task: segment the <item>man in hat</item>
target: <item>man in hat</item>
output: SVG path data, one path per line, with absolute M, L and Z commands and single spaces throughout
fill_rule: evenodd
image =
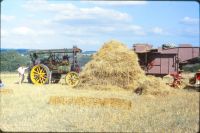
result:
M 39 59 L 37 54 L 35 53 L 33 54 L 34 60 L 34 65 L 36 65 L 40 64 L 40 59 Z
M 22 84 L 24 80 L 25 72 L 26 69 L 28 69 L 28 67 L 20 66 L 18 63 L 18 69 L 17 70 L 19 74 L 19 84 Z

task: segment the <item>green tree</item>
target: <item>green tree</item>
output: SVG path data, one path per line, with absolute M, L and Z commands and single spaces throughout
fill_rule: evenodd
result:
M 80 66 L 81 67 L 82 67 L 92 59 L 92 57 L 87 55 L 79 55 L 78 58 L 78 63 Z
M 9 50 L 11 51 L 7 51 L 1 52 L 0 63 L 1 61 L 0 70 L 1 72 L 6 71 L 13 72 L 11 71 L 16 71 L 16 70 L 18 66 L 18 64 L 22 65 L 27 66 L 27 65 L 30 61 L 29 57 L 27 56 L 29 55 L 25 55 L 21 54 L 14 50 Z

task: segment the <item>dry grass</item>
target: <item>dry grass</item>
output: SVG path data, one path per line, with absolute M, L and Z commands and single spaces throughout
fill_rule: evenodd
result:
M 75 132 L 88 132 L 86 131 L 94 132 L 101 131 L 114 132 L 187 132 L 199 132 L 199 92 L 189 91 L 182 89 L 178 90 L 174 89 L 175 93 L 171 93 L 168 95 L 159 95 L 157 96 L 148 94 L 139 96 L 129 91 L 125 91 L 122 89 L 117 89 L 107 86 L 110 89 L 100 90 L 96 90 L 88 88 L 84 89 L 79 88 L 77 89 L 68 88 L 67 86 L 59 84 L 55 84 L 40 86 L 36 86 L 31 84 L 25 83 L 21 85 L 14 83 L 18 80 L 17 74 L 1 74 L 1 77 L 5 85 L 4 89 L 11 89 L 14 93 L 0 94 L 1 101 L 0 116 L 0 128 L 4 131 L 40 131 Z M 107 101 L 104 99 L 122 99 L 126 101 L 131 101 L 131 107 L 129 110 L 107 106 L 85 106 L 76 104 L 77 98 L 86 98 L 81 100 L 91 103 L 88 105 L 95 105 L 95 99 L 100 99 L 100 101 Z M 53 105 L 48 103 L 52 96 L 56 96 L 74 99 L 76 101 L 69 104 L 59 104 Z

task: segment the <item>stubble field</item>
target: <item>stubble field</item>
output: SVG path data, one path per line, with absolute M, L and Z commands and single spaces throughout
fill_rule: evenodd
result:
M 27 83 L 27 79 L 23 85 L 16 84 L 18 77 L 17 73 L 2 73 L 1 78 L 5 86 L 0 93 L 0 129 L 3 131 L 55 131 L 60 132 L 64 131 L 77 132 L 86 132 L 88 131 L 93 132 L 97 131 L 116 132 L 188 132 L 199 132 L 199 92 L 182 89 L 178 90 L 174 89 L 173 92 L 168 95 L 160 95 L 156 96 L 152 95 L 137 95 L 130 91 L 121 90 L 119 89 L 95 90 L 91 88 L 83 89 L 80 88 L 74 89 L 61 84 L 62 83 L 39 86 Z

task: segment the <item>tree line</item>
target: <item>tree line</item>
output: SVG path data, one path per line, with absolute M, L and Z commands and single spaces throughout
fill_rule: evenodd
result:
M 1 51 L 0 62 L 0 72 L 11 72 L 16 71 L 17 67 L 18 69 L 18 64 L 26 66 L 30 63 L 30 59 L 28 55 L 29 54 L 22 54 L 18 52 L 15 50 L 10 50 L 8 51 Z
M 22 52 L 15 50 L 8 50 L 4 51 L 2 50 L 0 54 L 0 72 L 13 72 L 17 70 L 18 66 L 18 64 L 25 66 L 29 66 L 31 62 L 31 60 L 29 56 L 28 52 Z M 83 67 L 87 62 L 91 60 L 91 56 L 84 56 L 80 55 L 79 57 L 78 55 L 78 64 L 81 66 L 79 67 Z

